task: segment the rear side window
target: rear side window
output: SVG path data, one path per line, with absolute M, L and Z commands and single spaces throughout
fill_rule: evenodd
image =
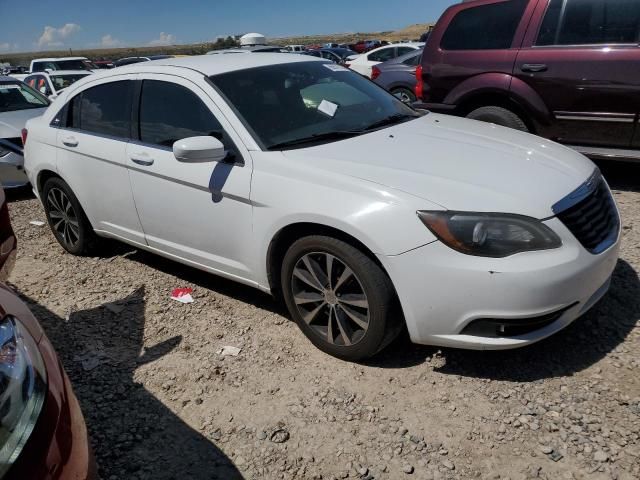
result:
M 637 44 L 640 28 L 640 3 L 636 0 L 551 0 L 540 30 L 536 44 L 540 46 L 551 45 L 582 45 L 605 44 Z
M 130 138 L 131 128 L 131 116 L 132 100 L 134 81 L 118 81 L 97 86 L 86 90 L 78 95 L 70 102 L 67 120 L 67 126 L 84 131 L 126 139 Z
M 452 20 L 443 36 L 440 47 L 445 50 L 483 50 L 506 49 L 511 47 L 515 33 L 520 22 L 528 0 L 508 0 L 503 2 L 473 7 L 460 11 Z
M 416 55 L 412 56 L 409 58 L 405 59 L 402 63 L 408 66 L 416 66 L 420 64 L 421 63 L 422 55 L 420 54 L 421 55 Z
M 223 142 L 228 149 L 229 141 L 225 138 L 224 129 L 209 109 L 196 94 L 183 86 L 168 82 L 153 80 L 145 80 L 143 84 L 140 108 L 140 140 L 145 143 L 167 147 L 171 147 L 175 141 L 194 136 L 214 136 Z
M 396 47 L 389 47 L 391 48 L 386 48 L 370 54 L 368 56 L 368 61 L 383 62 L 396 58 Z

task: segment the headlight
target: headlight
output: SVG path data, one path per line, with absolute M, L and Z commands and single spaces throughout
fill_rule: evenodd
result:
M 18 457 L 31 433 L 42 408 L 46 392 L 46 375 L 44 365 L 35 341 L 14 317 L 6 316 L 0 323 L 0 478 L 6 473 Z
M 523 252 L 559 248 L 562 244 L 561 239 L 550 229 L 539 220 L 525 216 L 506 214 L 462 212 L 441 212 L 419 211 L 418 216 L 427 227 L 445 244 L 451 248 L 465 254 L 479 256 L 501 258 Z

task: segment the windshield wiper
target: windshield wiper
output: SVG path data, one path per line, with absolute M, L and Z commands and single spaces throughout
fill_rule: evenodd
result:
M 278 150 L 301 145 L 308 143 L 320 142 L 324 140 L 335 140 L 353 137 L 364 133 L 364 131 L 356 130 L 358 131 L 333 131 L 316 134 L 306 137 L 280 142 L 269 146 L 267 150 Z
M 366 132 L 380 128 L 401 123 L 406 120 L 418 118 L 418 115 L 402 114 L 395 114 L 388 117 L 386 117 L 378 121 L 371 124 L 362 130 L 362 132 Z

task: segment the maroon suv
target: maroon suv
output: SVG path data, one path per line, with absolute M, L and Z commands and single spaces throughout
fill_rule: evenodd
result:
M 478 0 L 459 3 L 446 10 L 435 27 L 425 47 L 421 66 L 418 70 L 416 92 L 427 108 L 437 112 L 454 114 L 530 132 L 568 145 L 594 158 L 614 158 L 640 161 L 640 129 L 638 122 L 640 111 L 640 0 Z

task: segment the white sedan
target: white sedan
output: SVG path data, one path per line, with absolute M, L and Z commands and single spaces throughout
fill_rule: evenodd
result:
M 357 360 L 376 354 L 406 326 L 413 342 L 476 349 L 506 349 L 532 344 L 562 329 L 593 306 L 606 292 L 618 258 L 620 218 L 609 188 L 593 163 L 578 153 L 538 137 L 484 123 L 415 111 L 361 76 L 332 63 L 303 56 L 268 54 L 205 56 L 147 62 L 91 76 L 66 89 L 43 116 L 27 123 L 26 169 L 57 240 L 69 252 L 79 255 L 94 253 L 101 237 L 112 238 L 282 297 L 302 331 L 319 349 L 344 359 Z
M 23 168 L 23 153 L 22 130 L 29 119 L 42 115 L 50 103 L 46 98 L 20 81 L 12 77 L 0 76 L 0 188 L 11 188 L 20 187 L 29 183 Z
M 402 43 L 389 45 L 380 47 L 363 54 L 346 59 L 350 69 L 366 77 L 371 78 L 372 74 L 372 67 L 379 64 L 406 54 L 416 50 L 422 50 L 425 43 L 419 43 Z

